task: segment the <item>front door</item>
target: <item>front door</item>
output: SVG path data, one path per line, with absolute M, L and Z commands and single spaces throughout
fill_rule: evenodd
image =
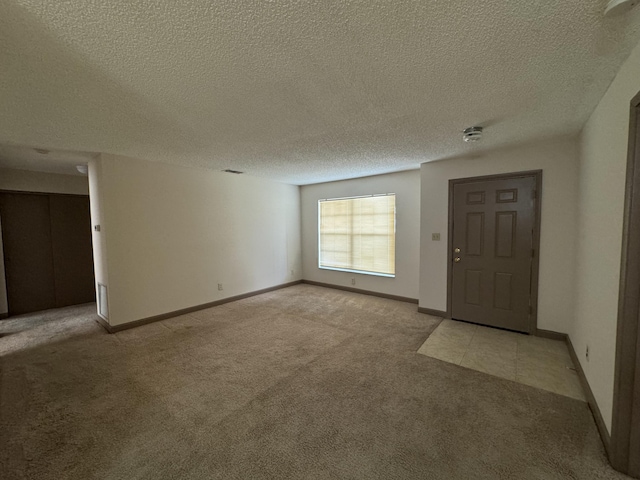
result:
M 453 184 L 452 289 L 451 318 L 522 332 L 530 332 L 532 272 L 536 218 L 536 176 L 530 175 L 486 180 L 471 180 Z

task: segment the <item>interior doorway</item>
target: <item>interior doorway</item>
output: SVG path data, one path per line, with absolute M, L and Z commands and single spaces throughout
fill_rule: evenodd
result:
M 508 174 L 451 180 L 449 188 L 449 312 L 450 318 L 527 333 L 535 333 L 536 329 L 540 204 L 541 171 Z
M 2 238 L 8 309 L 9 316 L 86 303 L 95 302 L 95 294 L 89 197 L 85 195 L 54 194 L 11 192 L 0 192 L 0 217 L 2 221 Z
M 628 159 L 626 181 L 624 222 L 619 299 L 613 410 L 610 450 L 610 458 L 614 468 L 640 479 L 640 295 L 640 93 L 631 101 Z

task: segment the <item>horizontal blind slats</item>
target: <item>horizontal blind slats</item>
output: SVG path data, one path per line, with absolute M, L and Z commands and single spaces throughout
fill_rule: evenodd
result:
M 380 196 L 321 201 L 319 203 L 319 237 L 320 242 L 319 257 L 321 267 L 337 268 L 389 275 L 395 275 L 395 195 Z

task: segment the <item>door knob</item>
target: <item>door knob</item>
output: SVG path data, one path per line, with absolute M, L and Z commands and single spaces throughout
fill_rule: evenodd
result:
M 461 258 L 459 257 L 455 257 L 454 260 L 455 264 L 456 263 L 460 262 Z
M 455 252 L 456 254 L 461 252 L 460 248 L 455 248 L 454 250 L 454 254 Z

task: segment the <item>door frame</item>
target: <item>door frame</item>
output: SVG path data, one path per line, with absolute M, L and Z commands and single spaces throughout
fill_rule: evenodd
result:
M 454 179 L 449 180 L 448 232 L 447 275 L 447 305 L 446 318 L 452 318 L 453 256 L 454 190 L 455 185 L 497 180 L 505 180 L 530 177 L 534 178 L 536 195 L 534 205 L 533 256 L 531 279 L 531 303 L 532 309 L 529 320 L 529 334 L 537 334 L 538 292 L 539 264 L 540 231 L 541 217 L 542 179 L 542 170 L 527 171 Z
M 0 189 L 0 194 L 6 194 L 48 196 L 80 197 L 85 197 L 90 200 L 90 195 L 87 193 L 70 193 L 52 192 L 40 191 L 22 190 Z M 7 304 L 8 312 L 4 313 L 0 313 L 0 321 L 11 316 L 11 313 L 8 296 L 7 294 Z M 0 273 L 5 277 L 5 285 L 7 285 L 8 281 L 6 277 L 6 258 L 3 258 L 5 267 Z M 0 230 L 0 245 L 2 245 L 4 240 Z M 91 247 L 92 255 L 95 253 L 93 247 L 93 238 Z M 95 282 L 95 266 L 91 266 L 94 270 L 94 284 Z M 6 255 L 6 251 L 3 250 L 2 256 Z M 92 225 L 90 224 L 89 226 L 92 232 Z M 1 217 L 0 219 L 0 225 L 1 223 Z
M 630 102 L 630 113 L 624 213 L 617 325 L 613 407 L 610 449 L 610 461 L 615 468 L 629 475 L 640 478 L 640 459 L 636 453 L 640 448 L 640 368 L 635 367 L 640 361 L 640 195 L 640 145 L 636 141 L 640 133 L 640 125 L 637 121 L 640 110 L 640 91 Z

